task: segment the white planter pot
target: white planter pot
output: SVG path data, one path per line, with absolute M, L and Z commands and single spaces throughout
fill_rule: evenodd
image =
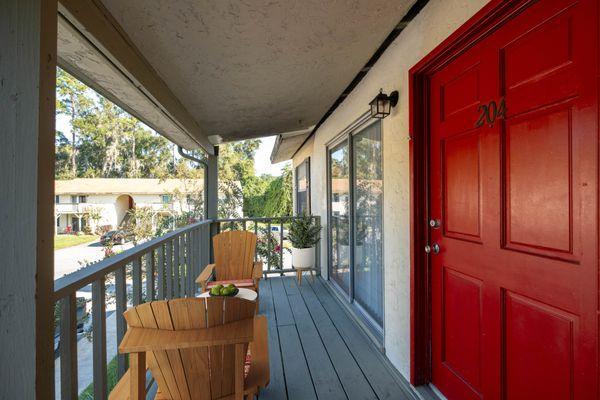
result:
M 292 265 L 296 268 L 309 268 L 314 266 L 315 262 L 315 247 L 307 248 L 300 249 L 292 247 Z

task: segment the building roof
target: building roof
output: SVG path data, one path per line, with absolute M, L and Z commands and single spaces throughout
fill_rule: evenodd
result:
M 302 144 L 309 135 L 313 127 L 308 128 L 310 129 L 301 130 L 278 135 L 274 144 L 270 158 L 271 163 L 277 163 L 289 160 Z
M 161 194 L 172 193 L 177 190 L 183 193 L 189 193 L 203 190 L 203 179 L 141 179 L 119 178 L 79 178 L 71 180 L 55 180 L 55 195 L 74 194 Z

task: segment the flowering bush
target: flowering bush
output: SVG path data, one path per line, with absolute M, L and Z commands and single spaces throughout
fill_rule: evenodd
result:
M 281 244 L 275 234 L 266 228 L 261 228 L 258 232 L 257 244 L 256 249 L 259 259 L 268 265 L 269 269 L 278 268 L 282 265 L 282 261 Z M 290 250 L 284 247 L 283 250 L 289 252 Z

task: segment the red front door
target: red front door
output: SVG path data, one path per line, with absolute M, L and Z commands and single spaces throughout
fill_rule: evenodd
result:
M 597 0 L 547 0 L 536 2 L 506 22 L 494 32 L 430 77 L 430 216 L 440 224 L 430 229 L 430 243 L 439 245 L 439 254 L 430 253 L 432 276 L 432 383 L 450 399 L 597 399 L 598 317 L 598 137 Z

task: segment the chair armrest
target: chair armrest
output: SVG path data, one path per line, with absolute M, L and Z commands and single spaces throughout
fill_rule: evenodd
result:
M 254 317 L 241 320 L 209 328 L 173 331 L 160 329 L 132 327 L 129 327 L 119 347 L 119 353 L 136 353 L 150 351 L 173 350 L 192 348 L 245 343 L 253 341 Z
M 268 339 L 268 324 L 266 316 L 260 316 L 254 317 L 254 340 L 250 343 L 251 361 L 250 370 L 245 383 L 247 388 L 258 387 L 264 388 L 268 385 L 270 378 Z
M 146 396 L 145 390 L 146 380 L 146 374 L 148 370 L 148 367 L 146 363 L 146 352 L 136 353 L 130 355 L 130 367 L 109 394 L 108 400 L 120 400 L 124 399 L 137 400 L 145 400 Z
M 202 287 L 202 292 L 206 291 L 206 285 L 209 280 L 214 272 L 215 264 L 208 264 L 196 279 L 196 283 L 201 285 Z
M 254 264 L 252 274 L 252 278 L 256 280 L 259 279 L 261 279 L 263 276 L 263 262 L 261 261 L 257 261 L 259 262 L 254 262 Z

